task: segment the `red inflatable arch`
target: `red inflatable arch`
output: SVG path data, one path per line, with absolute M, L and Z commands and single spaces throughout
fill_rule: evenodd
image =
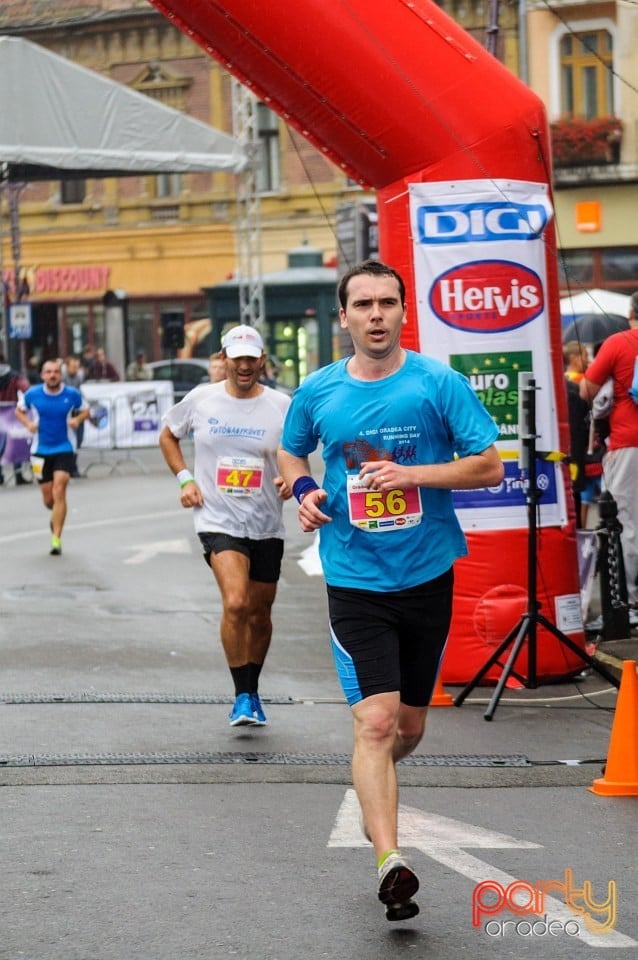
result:
M 377 191 L 381 255 L 405 276 L 408 289 L 408 318 L 404 346 L 435 355 L 466 374 L 499 425 L 507 479 L 500 489 L 459 495 L 456 505 L 470 545 L 470 557 L 458 563 L 455 613 L 442 679 L 457 684 L 470 680 L 526 608 L 527 515 L 519 468 L 518 373 L 531 371 L 536 384 L 538 450 L 567 451 L 568 432 L 562 358 L 548 128 L 544 107 L 538 98 L 430 0 L 279 0 L 273 3 L 250 0 L 150 0 L 161 12 L 356 181 Z M 539 599 L 543 613 L 581 645 L 583 641 L 573 508 L 565 467 L 539 459 Z M 566 675 L 580 668 L 580 660 L 544 629 L 539 629 L 537 673 L 542 680 Z M 525 674 L 524 654 L 517 667 Z

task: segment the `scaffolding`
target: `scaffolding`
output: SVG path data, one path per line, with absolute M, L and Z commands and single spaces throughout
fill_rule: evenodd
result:
M 243 171 L 237 175 L 237 271 L 240 323 L 256 327 L 263 336 L 265 315 L 262 272 L 260 202 L 257 178 L 261 159 L 261 146 L 259 138 L 257 100 L 252 92 L 235 78 L 231 78 L 232 90 L 233 134 L 249 160 Z

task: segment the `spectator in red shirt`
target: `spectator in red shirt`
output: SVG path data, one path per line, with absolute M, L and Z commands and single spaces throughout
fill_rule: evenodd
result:
M 97 381 L 108 381 L 115 382 L 120 380 L 120 376 L 112 363 L 106 359 L 104 350 L 101 347 L 95 350 L 95 359 L 88 369 L 86 380 Z
M 638 626 L 638 484 L 638 406 L 629 393 L 632 383 L 636 359 L 638 355 L 638 290 L 630 298 L 629 330 L 613 334 L 604 341 L 580 384 L 581 397 L 591 403 L 608 378 L 612 378 L 614 400 L 609 419 L 610 432 L 603 464 L 605 485 L 616 501 L 619 520 L 622 526 L 621 540 L 626 574 L 631 627 Z

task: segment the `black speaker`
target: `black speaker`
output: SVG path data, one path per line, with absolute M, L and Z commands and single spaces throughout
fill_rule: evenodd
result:
M 519 467 L 526 472 L 529 468 L 529 441 L 535 437 L 535 410 L 535 399 L 534 395 L 535 385 L 534 374 L 530 372 L 519 371 L 518 376 L 518 429 L 520 449 L 519 456 Z
M 175 350 L 183 348 L 185 342 L 184 329 L 184 315 L 180 312 L 172 312 L 168 313 L 163 313 L 161 317 L 162 325 L 162 348 L 165 350 Z

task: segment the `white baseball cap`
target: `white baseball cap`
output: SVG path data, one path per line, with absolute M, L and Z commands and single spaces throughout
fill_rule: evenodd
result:
M 232 359 L 244 356 L 257 358 L 261 357 L 264 351 L 263 341 L 256 329 L 247 325 L 238 325 L 227 332 L 222 339 L 222 348 L 228 357 Z

